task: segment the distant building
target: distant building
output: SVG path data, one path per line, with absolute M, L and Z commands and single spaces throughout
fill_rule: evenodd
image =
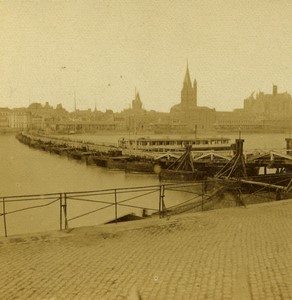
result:
M 0 108 L 0 129 L 5 130 L 14 130 L 12 131 L 19 130 L 25 130 L 30 128 L 31 122 L 31 116 L 29 112 L 24 108 L 18 108 L 12 109 L 4 108 Z
M 292 116 L 292 99 L 291 95 L 286 92 L 284 93 L 278 93 L 277 85 L 273 85 L 273 90 L 272 94 L 265 94 L 262 92 L 257 93 L 255 98 L 254 93 L 248 98 L 244 100 L 244 111 L 249 112 L 256 114 L 264 120 L 274 119 L 281 119 L 286 118 Z
M 197 107 L 197 82 L 195 78 L 194 83 L 193 85 L 192 85 L 189 72 L 188 65 L 187 68 L 184 81 L 183 83 L 183 87 L 181 91 L 181 103 L 182 109 L 193 109 Z
M 246 131 L 250 132 L 251 131 L 258 131 L 262 130 L 263 126 L 263 125 L 262 121 L 257 119 L 254 113 L 246 112 L 244 110 L 240 109 L 236 109 L 236 110 L 229 112 L 216 112 L 216 121 L 214 125 L 214 128 L 219 131 L 233 132 Z
M 188 65 L 187 66 L 187 67 L 184 80 L 183 82 L 183 86 L 181 92 L 181 100 L 180 104 L 174 105 L 171 109 L 171 113 L 175 113 L 185 111 L 192 110 L 196 108 L 197 108 L 197 82 L 195 78 L 193 86 L 192 84 L 189 72 Z
M 30 113 L 31 117 L 31 123 L 30 128 L 36 130 L 44 131 L 49 133 L 50 130 L 54 131 L 56 127 L 56 123 L 61 120 L 64 121 L 69 119 L 69 114 L 62 106 L 62 104 L 58 104 L 55 109 L 47 102 L 43 105 L 39 103 L 34 103 L 30 104 L 28 108 L 26 110 Z
M 0 108 L 0 129 L 4 129 L 9 128 L 9 119 L 10 109 L 6 108 Z
M 273 85 L 272 94 L 266 94 L 262 92 L 257 93 L 255 97 L 253 92 L 247 99 L 244 99 L 244 109 L 236 109 L 231 112 L 216 112 L 216 121 L 214 125 L 214 129 L 221 131 L 237 131 L 241 130 L 250 132 L 254 131 L 273 130 L 277 130 L 288 129 L 292 127 L 292 97 L 287 92 L 283 93 L 278 93 L 278 89 L 276 85 Z
M 135 134 L 141 133 L 142 132 L 149 131 L 151 127 L 151 124 L 157 120 L 156 114 L 152 112 L 147 111 L 143 108 L 143 104 L 141 100 L 139 92 L 135 92 L 135 97 L 133 101 L 132 99 L 132 107 L 128 112 L 126 120 L 126 127 L 129 132 L 133 132 Z
M 142 109 L 143 105 L 142 102 L 140 98 L 139 92 L 138 91 L 135 95 L 135 99 L 133 100 L 132 101 L 132 110 L 135 112 L 142 112 L 143 108 Z
M 9 116 L 9 127 L 13 129 L 18 129 L 25 130 L 30 128 L 31 126 L 31 114 L 24 108 L 17 108 L 12 110 L 11 109 Z
M 188 66 L 187 67 L 181 92 L 181 102 L 178 104 L 173 106 L 170 111 L 171 116 L 175 119 L 180 120 L 180 128 L 185 128 L 186 131 L 209 130 L 213 129 L 213 125 L 216 119 L 215 116 L 215 109 L 211 109 L 207 107 L 199 107 L 197 104 L 197 82 L 195 79 L 193 84 L 192 84 L 189 71 Z
M 254 92 L 248 98 L 244 100 L 244 112 L 252 114 L 256 120 L 263 124 L 263 130 L 291 130 L 292 126 L 292 99 L 291 95 L 286 92 L 282 93 L 278 93 L 278 89 L 277 85 L 273 85 L 272 94 L 266 94 L 262 92 L 258 92 L 254 98 Z

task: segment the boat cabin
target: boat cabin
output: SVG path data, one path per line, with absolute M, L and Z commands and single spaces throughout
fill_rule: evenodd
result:
M 141 137 L 134 139 L 127 139 L 123 138 L 119 140 L 118 144 L 120 148 L 125 149 L 139 150 L 155 152 L 184 152 L 186 145 L 192 145 L 192 151 L 194 151 L 229 150 L 231 149 L 230 139 L 226 138 L 183 138 L 185 137 L 177 138 L 167 138 L 169 137 L 161 138 L 148 138 Z

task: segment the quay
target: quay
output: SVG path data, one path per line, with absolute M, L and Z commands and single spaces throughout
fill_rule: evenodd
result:
M 275 202 L 253 205 L 246 208 L 239 207 L 173 216 L 169 219 L 145 220 L 60 231 L 0 238 L 0 261 L 2 271 L 0 275 L 1 299 L 7 299 L 126 299 L 131 300 L 138 299 L 149 300 L 204 299 L 233 300 L 284 299 L 292 299 L 292 203 L 290 199 Z

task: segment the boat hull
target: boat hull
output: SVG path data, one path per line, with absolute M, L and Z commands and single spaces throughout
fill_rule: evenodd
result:
M 180 170 L 178 171 L 174 170 L 170 170 L 166 169 L 167 170 L 161 170 L 159 177 L 160 181 L 198 181 L 203 180 L 207 178 L 207 173 L 203 171 L 197 171 L 199 170 L 191 171 Z

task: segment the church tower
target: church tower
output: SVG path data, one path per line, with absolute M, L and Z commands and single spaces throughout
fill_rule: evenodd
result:
M 136 99 L 132 100 L 132 109 L 135 111 L 142 111 L 142 106 L 143 106 L 142 102 L 140 98 L 139 92 L 136 92 L 135 90 L 135 98 Z
M 181 104 L 183 109 L 187 109 L 197 107 L 197 82 L 195 79 L 193 87 L 192 85 L 189 72 L 188 65 L 187 66 L 186 72 L 183 84 L 183 87 L 181 91 Z

